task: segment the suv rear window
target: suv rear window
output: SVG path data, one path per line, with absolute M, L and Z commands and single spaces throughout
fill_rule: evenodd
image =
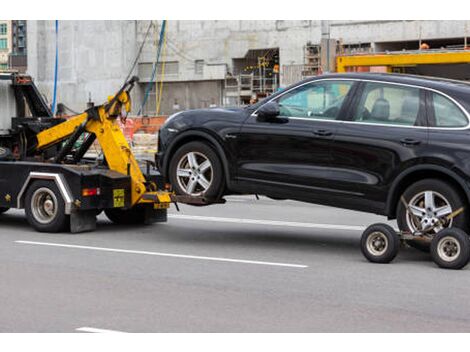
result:
M 468 125 L 468 119 L 459 107 L 453 102 L 449 99 L 437 93 L 432 93 L 432 106 L 434 114 L 435 123 L 433 124 L 437 127 L 464 127 Z
M 416 124 L 420 108 L 420 90 L 416 88 L 411 87 L 377 83 L 366 83 L 354 117 L 354 121 L 368 123 L 386 124 L 395 125 L 413 126 Z

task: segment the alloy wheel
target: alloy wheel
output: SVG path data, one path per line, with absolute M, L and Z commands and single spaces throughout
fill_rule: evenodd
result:
M 188 152 L 178 162 L 176 171 L 177 181 L 181 189 L 187 194 L 193 196 L 199 196 L 204 194 L 211 186 L 213 178 L 213 167 L 208 157 L 200 152 Z
M 432 233 L 437 233 L 443 229 L 452 226 L 452 219 L 447 220 L 447 216 L 451 214 L 453 211 L 449 201 L 442 195 L 437 192 L 428 190 L 416 194 L 408 203 L 408 207 L 406 215 L 406 220 L 408 227 L 412 232 L 419 231 L 424 231 L 431 230 Z

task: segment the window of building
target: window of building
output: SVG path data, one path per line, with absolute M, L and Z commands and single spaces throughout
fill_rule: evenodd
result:
M 6 35 L 7 33 L 7 24 L 3 23 L 1 24 L 0 25 L 0 35 Z
M 6 38 L 2 38 L 1 40 L 0 38 L 0 49 L 7 49 L 7 40 Z
M 179 62 L 175 61 L 166 61 L 165 64 L 165 75 L 170 75 L 174 76 L 179 74 Z M 164 63 L 159 63 L 157 68 L 157 72 L 160 73 L 162 72 L 163 64 Z
M 366 83 L 361 99 L 357 107 L 354 117 L 354 121 L 369 123 L 400 125 L 405 125 L 412 126 L 417 124 L 420 104 L 420 89 L 409 87 L 376 83 Z
M 457 105 L 447 98 L 441 95 L 436 93 L 432 93 L 433 108 L 435 121 L 435 126 L 440 127 L 463 127 L 467 126 L 468 122 L 467 118 L 465 115 Z
M 204 60 L 195 60 L 195 74 L 198 75 L 203 75 L 204 65 Z
M 0 70 L 7 70 L 8 68 L 8 64 L 4 63 L 0 63 Z
M 279 98 L 278 102 L 280 106 L 280 116 L 291 117 L 308 117 L 314 119 L 336 119 L 340 111 L 345 98 L 349 91 L 353 83 L 349 81 L 324 81 L 305 85 L 295 89 Z

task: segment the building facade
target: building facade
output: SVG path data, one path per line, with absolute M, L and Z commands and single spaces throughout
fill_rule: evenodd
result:
M 9 54 L 9 68 L 23 73 L 26 72 L 27 66 L 27 20 L 11 20 L 11 51 Z
M 7 20 L 0 20 L 0 71 L 9 69 L 8 58 L 11 51 L 11 21 Z
M 156 56 L 158 39 L 162 21 L 60 21 L 58 36 L 59 49 L 58 100 L 75 110 L 83 110 L 88 100 L 100 102 L 117 89 L 129 73 L 137 75 L 141 80 L 133 95 L 134 112 L 141 110 L 143 114 L 152 115 L 156 113 L 167 114 L 183 109 L 246 104 L 254 95 L 258 98 L 268 95 L 280 87 L 284 87 L 304 77 L 334 70 L 335 55 L 339 53 L 362 53 L 419 49 L 424 40 L 432 48 L 467 47 L 467 37 L 470 33 L 470 21 L 413 21 L 409 20 L 363 21 L 276 20 L 256 21 L 168 21 L 165 40 L 162 44 L 160 62 L 157 67 L 156 81 L 163 81 L 163 86 L 149 85 Z M 40 87 L 50 99 L 53 86 L 56 37 L 54 21 L 27 21 L 28 43 L 28 71 L 36 80 Z M 143 42 L 142 51 L 133 72 L 129 71 Z M 149 92 L 147 102 L 141 109 L 141 104 L 147 88 Z M 157 101 L 161 91 L 160 105 Z

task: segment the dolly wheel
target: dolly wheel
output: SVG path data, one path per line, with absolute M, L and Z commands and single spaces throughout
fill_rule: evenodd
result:
M 460 269 L 467 265 L 470 259 L 470 238 L 464 231 L 458 228 L 448 228 L 439 232 L 431 241 L 431 255 L 433 260 L 439 267 L 449 269 Z
M 386 224 L 373 224 L 364 231 L 361 238 L 361 250 L 363 254 L 370 262 L 379 263 L 389 263 L 395 258 L 399 250 L 400 240 L 398 235 L 392 227 Z

